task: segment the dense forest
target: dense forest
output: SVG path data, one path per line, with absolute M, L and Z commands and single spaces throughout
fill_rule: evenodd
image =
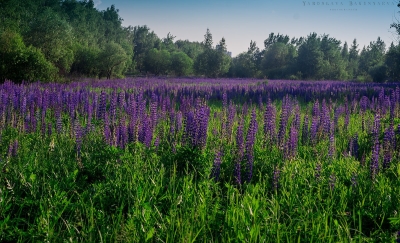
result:
M 264 41 L 264 49 L 258 48 L 255 42 L 251 40 L 248 50 L 232 58 L 228 55 L 227 46 L 228 40 L 222 39 L 214 44 L 211 32 L 207 29 L 203 42 L 194 42 L 187 40 L 175 40 L 176 37 L 169 33 L 165 38 L 160 38 L 147 26 L 124 27 L 117 8 L 113 5 L 102 11 L 96 9 L 93 1 L 61 0 L 1 0 L 0 5 L 0 81 L 9 80 L 18 81 L 44 81 L 67 80 L 79 77 L 118 78 L 128 74 L 135 75 L 201 76 L 210 77 L 246 77 L 278 79 L 335 80 L 349 80 L 382 82 L 400 80 L 400 43 L 391 43 L 388 47 L 379 37 L 362 48 L 358 45 L 356 39 L 351 43 L 342 42 L 326 34 L 310 33 L 307 37 L 291 38 L 287 35 L 271 33 Z M 390 26 L 400 34 L 400 25 L 394 23 Z

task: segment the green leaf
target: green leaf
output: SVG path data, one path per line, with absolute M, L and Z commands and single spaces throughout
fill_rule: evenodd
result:
M 144 241 L 148 242 L 148 240 L 149 240 L 153 237 L 155 230 L 156 229 L 152 228 L 147 232 L 146 240 Z
M 30 177 L 29 177 L 32 182 L 34 182 L 36 179 L 36 175 L 35 174 L 31 174 Z

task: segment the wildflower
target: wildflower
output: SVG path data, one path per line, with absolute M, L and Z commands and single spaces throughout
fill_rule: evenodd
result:
M 273 187 L 275 191 L 277 191 L 279 187 L 280 171 L 279 167 L 277 165 L 274 169 L 273 176 Z
M 373 146 L 372 157 L 370 165 L 371 176 L 374 180 L 376 176 L 379 171 L 379 158 L 380 146 L 379 141 L 375 141 L 374 145 Z
M 82 140 L 82 129 L 78 119 L 76 119 L 75 122 L 74 127 L 75 135 L 76 145 L 76 149 L 78 157 L 80 157 L 81 152 Z
M 222 162 L 221 159 L 222 154 L 221 151 L 217 151 L 217 153 L 216 153 L 213 165 L 211 176 L 217 182 L 219 180 L 220 172 L 220 166 Z
M 318 182 L 320 179 L 321 175 L 321 171 L 322 167 L 321 163 L 318 162 L 315 169 L 315 178 Z
M 357 185 L 357 174 L 355 173 L 354 172 L 351 179 L 352 187 L 356 187 Z
M 331 174 L 329 180 L 329 186 L 332 192 L 335 188 L 336 178 L 335 174 Z

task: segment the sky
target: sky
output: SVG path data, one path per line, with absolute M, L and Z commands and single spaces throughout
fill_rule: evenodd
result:
M 114 4 L 123 20 L 123 26 L 129 26 L 146 25 L 161 38 L 165 38 L 169 32 L 178 39 L 203 42 L 207 27 L 212 34 L 214 44 L 217 44 L 223 36 L 226 40 L 227 48 L 234 56 L 247 50 L 251 40 L 255 41 L 260 49 L 264 48 L 264 41 L 271 32 L 287 35 L 291 38 L 305 37 L 315 31 L 318 35 L 326 34 L 350 45 L 356 38 L 360 49 L 379 37 L 385 42 L 387 47 L 398 39 L 394 29 L 390 29 L 390 24 L 400 21 L 400 9 L 397 5 L 398 1 L 390 0 L 367 0 L 363 1 L 319 0 L 312 1 L 294 0 L 129 0 L 94 0 L 97 9 L 104 10 Z

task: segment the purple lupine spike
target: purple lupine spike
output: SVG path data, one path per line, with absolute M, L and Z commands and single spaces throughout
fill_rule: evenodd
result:
M 317 140 L 317 134 L 318 124 L 318 120 L 317 118 L 313 116 L 310 129 L 310 139 L 309 139 L 313 145 L 316 145 L 318 141 Z
M 135 117 L 131 117 L 130 121 L 129 119 L 128 130 L 128 142 L 134 142 L 136 141 L 135 134 L 136 122 L 134 118 Z
M 259 109 L 262 110 L 263 110 L 263 100 L 261 95 L 260 93 L 258 100 Z
M 255 139 L 258 128 L 258 126 L 256 118 L 256 112 L 254 108 L 252 111 L 250 124 L 249 126 L 247 135 L 246 140 L 246 146 L 247 172 L 247 182 L 250 183 L 252 176 L 253 172 L 254 152 L 254 147 Z
M 61 107 L 57 107 L 55 111 L 56 123 L 56 129 L 58 134 L 62 133 L 62 122 L 61 111 Z
M 295 115 L 294 119 L 293 124 L 297 131 L 300 131 L 301 121 L 301 119 L 300 108 L 298 104 L 295 107 Z
M 170 124 L 169 137 L 170 141 L 174 140 L 175 134 L 176 124 L 175 119 L 176 121 L 176 115 L 174 111 L 172 111 L 171 110 L 170 115 L 169 126 Z
M 104 136 L 105 140 L 108 145 L 112 146 L 112 133 L 110 127 L 110 123 L 108 114 L 106 112 L 104 119 L 105 117 L 104 122 Z
M 198 110 L 196 114 L 196 118 L 198 121 L 197 126 L 198 126 L 196 130 L 197 130 L 197 138 L 195 144 L 197 146 L 201 149 L 204 149 L 206 145 L 207 137 L 208 122 L 209 112 L 207 108 L 207 107 L 204 106 L 199 109 Z
M 395 151 L 395 142 L 396 142 L 394 130 L 393 125 L 391 124 L 388 129 L 385 130 L 384 135 L 383 152 L 384 150 L 383 167 L 384 169 L 388 169 L 392 160 L 393 154 L 394 149 Z
M 106 110 L 106 106 L 107 98 L 106 93 L 102 91 L 100 95 L 100 99 L 97 113 L 98 114 L 97 118 L 103 120 L 105 118 Z
M 351 183 L 353 188 L 358 186 L 356 185 L 358 184 L 357 181 L 357 174 L 355 173 L 352 174 Z
M 234 176 L 237 184 L 241 184 L 242 183 L 241 176 L 241 163 L 243 159 L 244 151 L 243 132 L 243 118 L 240 118 L 239 123 L 237 130 L 236 141 L 237 152 L 236 159 L 236 163 Z
M 381 129 L 380 117 L 379 113 L 376 113 L 375 116 L 373 128 L 373 131 L 372 131 L 374 139 L 377 140 L 379 140 L 379 137 Z
M 242 184 L 241 175 L 241 166 L 240 162 L 236 162 L 235 167 L 234 174 L 235 182 L 237 185 L 241 185 Z
M 160 142 L 159 136 L 157 136 L 154 142 L 154 146 L 156 150 L 158 149 Z
M 333 173 L 332 173 L 329 178 L 329 186 L 331 191 L 334 191 L 336 183 L 336 175 Z
M 400 243 L 400 229 L 397 233 L 397 237 L 396 242 L 399 243 Z
M 115 123 L 114 122 L 116 119 L 117 113 L 116 115 L 117 109 L 117 96 L 115 92 L 113 92 L 110 98 L 110 113 L 109 111 L 110 115 L 111 123 Z
M 278 166 L 277 165 L 274 169 L 273 174 L 273 188 L 275 191 L 276 192 L 279 188 L 280 171 L 280 170 Z
M 75 135 L 76 147 L 77 155 L 79 158 L 81 154 L 82 138 L 82 130 L 81 126 L 79 122 L 79 119 L 76 119 L 75 122 L 74 127 Z
M 315 172 L 315 174 L 314 175 L 316 180 L 319 181 L 321 177 L 322 164 L 318 162 L 316 165 Z
M 176 114 L 176 124 L 177 132 L 181 131 L 182 129 L 182 123 L 183 119 L 182 112 L 178 111 Z
M 217 182 L 219 180 L 220 172 L 220 168 L 222 161 L 221 156 L 222 158 L 222 154 L 221 151 L 217 151 L 214 161 L 212 170 L 211 177 L 212 178 Z
M 11 156 L 14 157 L 16 156 L 18 152 L 18 148 L 19 144 L 18 145 L 18 141 L 17 139 L 15 140 L 14 141 L 10 143 L 9 148 L 8 154 L 10 158 Z
M 307 144 L 308 142 L 309 134 L 308 136 L 309 132 L 309 120 L 308 115 L 305 115 L 303 123 L 302 132 L 302 140 L 303 144 Z
M 375 140 L 373 147 L 372 155 L 371 160 L 370 166 L 371 176 L 373 180 L 374 180 L 379 171 L 379 159 L 380 147 L 379 140 Z
M 52 134 L 52 123 L 50 122 L 49 121 L 47 131 L 47 135 L 50 137 Z
M 358 155 L 359 151 L 358 136 L 358 134 L 356 134 L 350 139 L 349 144 L 349 154 L 355 158 L 358 158 L 359 154 Z
M 284 142 L 285 140 L 286 128 L 288 120 L 288 115 L 286 107 L 282 105 L 282 110 L 280 118 L 280 123 L 278 135 L 278 143 L 281 148 L 283 148 Z
M 151 100 L 152 100 L 150 105 L 151 121 L 151 125 L 153 130 L 153 132 L 155 128 L 157 123 L 157 105 L 158 107 L 157 100 L 157 96 L 153 93 L 152 92 L 152 96 Z
M 298 139 L 298 133 L 296 128 L 294 124 L 291 128 L 289 137 L 290 139 L 290 157 L 293 158 L 297 155 Z
M 333 160 L 335 157 L 336 151 L 335 140 L 333 131 L 331 132 L 330 133 L 329 142 L 329 146 L 328 157 Z
M 228 141 L 230 141 L 232 136 L 232 132 L 234 120 L 235 120 L 236 112 L 236 108 L 231 99 L 228 111 L 228 118 L 226 122 L 227 122 L 226 127 L 226 134 Z
M 367 109 L 367 108 L 369 105 L 369 101 L 368 97 L 364 96 L 363 96 L 360 101 L 360 109 L 362 113 L 365 113 Z
M 128 138 L 127 140 L 127 134 L 125 120 L 125 116 L 122 116 L 120 119 L 120 120 L 117 130 L 118 128 L 117 139 L 117 146 L 121 148 L 121 149 L 125 149 Z
M 226 91 L 225 93 L 224 91 L 222 97 L 222 101 L 223 109 L 225 109 L 225 111 L 228 107 L 228 99 Z
M 144 143 L 148 149 L 149 147 L 150 149 L 152 139 L 153 137 L 153 132 L 151 128 L 150 122 L 150 118 L 147 118 L 145 122 L 142 125 L 142 143 Z

